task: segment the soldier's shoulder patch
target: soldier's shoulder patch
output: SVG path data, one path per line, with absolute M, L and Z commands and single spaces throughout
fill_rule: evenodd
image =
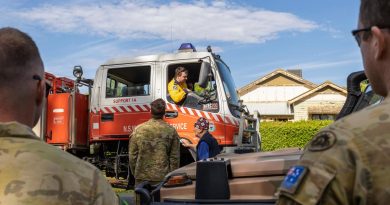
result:
M 333 132 L 329 131 L 323 131 L 321 132 L 320 132 L 313 138 L 309 144 L 308 149 L 310 151 L 322 151 L 331 148 L 335 143 L 337 139 L 335 134 Z
M 291 194 L 294 194 L 299 186 L 299 185 L 306 174 L 308 169 L 304 166 L 300 165 L 296 165 L 292 167 L 289 170 L 282 183 L 281 186 L 280 190 L 284 191 Z

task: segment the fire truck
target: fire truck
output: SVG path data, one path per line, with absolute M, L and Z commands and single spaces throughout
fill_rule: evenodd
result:
M 240 153 L 259 151 L 261 142 L 259 130 L 258 115 L 250 115 L 245 107 L 239 99 L 230 69 L 218 54 L 213 53 L 210 45 L 205 52 L 197 52 L 194 46 L 188 42 L 181 45 L 178 51 L 174 53 L 115 59 L 109 60 L 98 68 L 94 80 L 82 78 L 83 71 L 81 66 L 75 66 L 73 72 L 75 80 L 46 73 L 46 79 L 51 83 L 52 87 L 47 99 L 47 104 L 38 131 L 43 139 L 47 142 L 87 160 L 98 167 L 105 171 L 107 176 L 124 177 L 129 177 L 128 154 L 129 136 L 136 126 L 150 119 L 150 104 L 154 99 L 162 98 L 168 103 L 164 120 L 176 129 L 181 139 L 196 144 L 199 139 L 193 134 L 193 125 L 200 116 L 208 119 L 210 123 L 209 132 L 215 137 L 225 153 L 235 152 Z M 184 67 L 189 71 L 187 85 L 195 90 L 186 97 L 185 101 L 179 105 L 174 103 L 169 96 L 167 85 L 174 78 L 175 69 L 180 66 Z M 181 146 L 181 166 L 194 161 L 190 151 Z M 82 87 L 88 88 L 88 94 L 81 94 Z

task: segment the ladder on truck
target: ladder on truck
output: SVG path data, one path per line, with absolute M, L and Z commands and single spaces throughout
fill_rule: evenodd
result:
M 259 114 L 256 110 L 255 113 L 251 115 L 247 114 L 247 112 L 241 112 L 240 119 L 240 123 L 238 136 L 236 140 L 237 147 L 234 152 L 237 153 L 242 153 L 257 152 L 261 150 L 261 139 L 260 130 L 259 132 L 260 126 L 259 124 L 260 120 L 260 116 Z

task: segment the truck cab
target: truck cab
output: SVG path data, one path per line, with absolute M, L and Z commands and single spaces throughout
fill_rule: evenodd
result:
M 234 145 L 233 137 L 238 131 L 240 113 L 234 108 L 238 106 L 238 98 L 229 67 L 217 56 L 209 52 L 186 51 L 173 54 L 168 54 L 136 57 L 131 59 L 113 59 L 101 66 L 96 73 L 95 85 L 92 91 L 92 99 L 90 108 L 92 128 L 91 133 L 91 141 L 109 140 L 123 137 L 127 138 L 136 126 L 150 118 L 150 103 L 157 98 L 161 98 L 167 101 L 167 114 L 165 120 L 176 128 L 181 137 L 193 143 L 198 142 L 193 133 L 193 126 L 198 117 L 206 117 L 210 122 L 210 131 L 222 146 Z M 173 78 L 175 70 L 179 65 L 187 68 L 189 72 L 187 85 L 199 85 L 199 77 L 205 78 L 203 73 L 206 72 L 206 83 L 209 87 L 206 92 L 199 95 L 203 100 L 196 104 L 189 104 L 177 105 L 170 99 L 167 86 Z

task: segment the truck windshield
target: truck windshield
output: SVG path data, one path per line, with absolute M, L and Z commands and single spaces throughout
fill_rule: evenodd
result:
M 229 69 L 225 63 L 220 60 L 216 59 L 216 63 L 220 74 L 221 76 L 224 89 L 229 107 L 229 109 L 234 116 L 239 117 L 239 113 L 236 109 L 232 108 L 236 106 L 233 105 L 238 105 L 238 98 L 234 81 L 231 75 L 231 73 Z

